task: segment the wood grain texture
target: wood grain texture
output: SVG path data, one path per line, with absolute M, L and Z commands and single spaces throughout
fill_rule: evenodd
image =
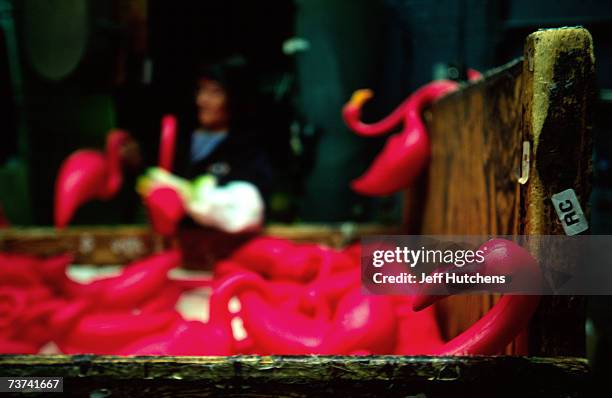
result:
M 67 253 L 74 255 L 74 263 L 103 265 L 114 264 L 124 264 L 136 259 L 146 256 L 163 248 L 163 240 L 158 236 L 153 235 L 148 228 L 128 226 L 120 227 L 72 227 L 60 231 L 53 228 L 12 228 L 0 230 L 0 251 L 28 254 L 44 257 Z
M 550 199 L 552 195 L 568 189 L 573 189 L 584 211 L 588 214 L 587 202 L 590 194 L 592 168 L 591 111 L 594 95 L 594 60 L 592 39 L 589 32 L 582 28 L 563 28 L 538 31 L 528 36 L 525 48 L 525 62 L 523 66 L 523 124 L 521 130 L 524 138 L 532 142 L 532 157 L 529 182 L 521 188 L 522 207 L 521 224 L 524 234 L 539 235 L 556 235 L 564 232 Z M 584 355 L 585 350 L 584 317 L 584 297 L 549 296 L 544 298 L 533 322 L 530 334 L 530 351 L 535 354 L 552 355 Z M 558 270 L 567 270 L 576 264 L 575 257 L 578 253 L 569 253 L 560 246 L 549 245 L 533 249 L 539 257 L 555 261 Z M 554 285 L 554 275 L 544 274 L 546 281 Z
M 426 116 L 432 143 L 432 159 L 428 175 L 421 227 L 421 233 L 445 235 L 543 235 L 562 234 L 563 230 L 550 201 L 552 195 L 568 188 L 574 188 L 584 210 L 590 193 L 591 157 L 590 115 L 594 64 L 591 35 L 583 28 L 564 28 L 538 31 L 526 39 L 524 62 L 514 62 L 488 74 L 484 80 L 467 86 L 435 103 Z M 539 312 L 530 326 L 529 345 L 525 341 L 526 335 L 505 351 L 514 354 L 518 347 L 529 347 L 529 353 L 543 355 L 584 355 L 584 318 L 583 299 L 576 297 L 544 297 Z M 497 300 L 491 296 L 452 297 L 437 306 L 446 337 L 454 336 L 480 318 Z M 518 183 L 523 140 L 531 143 L 529 179 L 524 186 Z M 551 246 L 533 251 L 540 258 L 559 257 L 559 264 L 572 263 L 560 255 L 563 251 Z M 544 275 L 551 282 L 552 275 Z M 408 205 L 414 207 L 413 199 Z
M 64 391 L 75 396 L 212 396 L 235 397 L 311 397 L 333 396 L 392 397 L 424 396 L 429 397 L 468 396 L 576 397 L 587 396 L 589 370 L 585 359 L 571 358 L 471 357 L 410 357 L 388 356 L 361 357 L 297 356 L 270 357 L 252 356 L 218 357 L 115 357 L 86 355 L 74 356 L 8 356 L 0 356 L 0 373 L 4 376 L 28 376 L 39 375 L 64 377 Z
M 518 232 L 520 200 L 517 176 L 522 145 L 521 134 L 522 62 L 517 60 L 486 74 L 484 79 L 469 85 L 435 103 L 426 115 L 426 119 L 432 144 L 432 157 L 427 179 L 427 189 L 421 233 L 435 235 L 511 235 Z M 475 322 L 494 305 L 499 297 L 491 295 L 470 295 L 447 298 L 436 305 L 445 338 L 452 338 Z M 512 345 L 506 349 L 506 353 L 520 353 Z
M 426 115 L 432 146 L 432 157 L 428 175 L 427 198 L 421 232 L 425 234 L 462 234 L 466 235 L 507 234 L 517 231 L 518 184 L 516 184 L 517 158 L 521 143 L 519 129 L 521 118 L 521 61 L 515 61 L 488 74 L 484 80 L 469 85 L 435 103 Z

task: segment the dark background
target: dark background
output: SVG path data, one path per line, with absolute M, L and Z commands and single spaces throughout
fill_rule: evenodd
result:
M 16 1 L 0 0 L 2 27 L 0 41 L 0 110 L 3 123 L 0 151 L 0 202 L 12 224 L 51 224 L 54 179 L 61 160 L 80 147 L 102 147 L 107 130 L 112 127 L 126 128 L 138 139 L 148 164 L 155 163 L 161 115 L 171 112 L 188 119 L 192 106 L 191 70 L 200 58 L 241 54 L 256 73 L 260 97 L 259 122 L 276 171 L 275 191 L 270 202 L 270 221 L 284 222 L 307 221 L 359 221 L 396 222 L 400 219 L 399 197 L 372 199 L 352 194 L 347 183 L 364 171 L 385 140 L 360 138 L 347 131 L 340 117 L 340 108 L 356 88 L 372 87 L 376 98 L 366 107 L 366 119 L 374 120 L 387 114 L 414 89 L 436 77 L 444 77 L 450 64 L 485 70 L 520 56 L 525 36 L 538 28 L 580 24 L 588 28 L 594 36 L 600 94 L 596 108 L 595 151 L 596 188 L 592 195 L 593 231 L 604 231 L 612 228 L 612 181 L 610 177 L 612 84 L 611 63 L 612 4 L 608 1 L 364 0 L 273 0 L 262 2 L 243 0 L 176 2 L 156 0 L 80 0 Z M 133 191 L 133 176 L 128 178 L 119 198 L 106 203 L 89 203 L 78 211 L 75 224 L 143 222 L 138 200 Z M 283 42 L 292 37 L 304 38 L 309 49 L 293 54 L 283 54 Z

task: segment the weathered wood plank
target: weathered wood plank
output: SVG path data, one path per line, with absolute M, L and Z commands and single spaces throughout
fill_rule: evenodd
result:
M 483 81 L 468 86 L 434 104 L 426 115 L 432 144 L 432 159 L 428 175 L 421 230 L 424 234 L 507 235 L 520 234 L 535 235 L 564 233 L 549 199 L 552 195 L 568 188 L 574 188 L 585 211 L 590 187 L 590 108 L 593 78 L 593 54 L 590 33 L 581 27 L 537 31 L 526 40 L 524 62 L 515 62 L 489 74 Z M 542 355 L 584 355 L 584 313 L 582 300 L 576 297 L 544 297 L 538 316 L 532 321 L 530 353 Z M 437 305 L 447 337 L 452 337 L 478 319 L 496 300 L 493 296 L 454 297 Z M 523 186 L 518 181 L 524 140 L 531 144 L 529 178 Z M 562 252 L 550 247 L 538 255 L 543 257 L 558 256 Z M 526 346 L 525 342 L 518 342 L 518 346 Z M 517 352 L 512 347 L 506 352 Z
M 197 395 L 266 397 L 273 396 L 301 397 L 312 396 L 380 396 L 397 397 L 420 396 L 482 396 L 567 397 L 579 397 L 587 395 L 589 369 L 585 359 L 569 358 L 481 357 L 410 357 L 388 356 L 361 357 L 307 356 L 264 357 L 256 356 L 218 357 L 134 357 L 81 356 L 0 356 L 0 373 L 4 376 L 64 376 L 64 391 L 81 396 L 89 396 L 93 393 L 138 396 L 146 395 L 163 396 L 193 396 Z
M 427 199 L 421 231 L 425 234 L 463 234 L 467 235 L 506 234 L 517 231 L 518 186 L 516 182 L 517 158 L 521 143 L 519 129 L 521 118 L 521 77 L 522 65 L 520 61 L 515 61 L 488 74 L 484 80 L 469 85 L 435 103 L 426 115 L 432 146 L 432 158 L 428 174 Z
M 186 254 L 186 265 L 198 268 L 208 268 L 219 258 L 229 254 L 233 248 L 256 234 L 244 234 L 232 235 L 209 229 L 186 229 L 181 231 L 177 240 L 167 241 L 156 235 L 147 226 L 120 226 L 116 227 L 90 226 L 88 227 L 73 227 L 60 231 L 53 228 L 12 228 L 0 230 L 0 251 L 25 253 L 42 256 L 70 253 L 75 256 L 75 263 L 96 265 L 123 264 L 171 246 L 184 247 Z M 265 227 L 261 234 L 286 238 L 299 242 L 316 242 L 335 247 L 339 247 L 357 239 L 364 235 L 387 234 L 396 234 L 401 232 L 400 226 L 389 226 L 374 224 L 355 224 L 348 223 L 335 225 L 310 224 L 290 225 L 270 225 Z
M 511 235 L 518 232 L 519 208 L 520 204 L 517 177 L 521 144 L 520 126 L 521 122 L 522 62 L 517 60 L 486 74 L 484 79 L 469 85 L 435 103 L 425 115 L 432 144 L 432 158 L 427 178 L 427 188 L 421 232 L 434 235 Z M 499 298 L 491 295 L 452 296 L 436 305 L 446 338 L 452 338 L 478 320 Z M 509 345 L 507 353 L 524 353 Z
M 521 188 L 521 233 L 537 235 L 565 234 L 551 202 L 551 196 L 567 189 L 573 189 L 583 209 L 588 212 L 587 204 L 591 187 L 591 156 L 592 152 L 591 133 L 591 106 L 594 95 L 594 60 L 592 39 L 589 32 L 582 28 L 564 28 L 538 31 L 529 36 L 525 48 L 525 62 L 523 66 L 523 122 L 521 129 L 523 139 L 532 142 L 532 157 L 529 182 Z M 532 353 L 543 355 L 584 355 L 585 347 L 584 326 L 584 297 L 544 297 L 538 313 L 533 321 L 530 336 L 530 349 Z M 551 245 L 537 249 L 540 258 L 555 259 L 559 268 L 572 264 L 565 251 Z M 549 283 L 555 283 L 550 274 L 544 275 Z
M 162 249 L 163 241 L 160 237 L 152 234 L 148 228 L 133 226 L 110 227 L 106 226 L 97 226 L 95 227 L 73 227 L 59 231 L 53 228 L 12 228 L 0 230 L 0 251 L 13 252 L 36 255 L 44 257 L 67 253 L 73 254 L 75 263 L 86 264 L 124 264 Z

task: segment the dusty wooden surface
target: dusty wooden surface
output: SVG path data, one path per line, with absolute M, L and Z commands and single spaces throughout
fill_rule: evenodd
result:
M 593 77 L 592 44 L 590 34 L 581 27 L 538 31 L 526 40 L 524 62 L 511 63 L 491 73 L 484 79 L 438 101 L 426 115 L 432 143 L 432 160 L 427 178 L 420 220 L 421 234 L 467 235 L 558 234 L 563 232 L 550 201 L 550 196 L 567 188 L 575 189 L 585 211 L 590 185 L 590 125 L 589 108 Z M 529 353 L 543 355 L 584 355 L 584 319 L 583 300 L 577 297 L 545 297 L 530 329 Z M 452 297 L 439 304 L 438 309 L 449 337 L 454 336 L 482 316 L 497 300 L 492 296 Z M 524 140 L 531 144 L 529 178 L 524 186 L 518 183 Z M 506 352 L 525 353 L 528 343 L 524 334 Z M 556 249 L 549 248 L 541 256 L 550 256 Z M 414 207 L 414 198 L 408 203 Z
M 532 157 L 529 182 L 521 187 L 521 219 L 522 233 L 537 235 L 565 234 L 550 199 L 552 195 L 568 189 L 574 190 L 583 210 L 588 214 L 587 204 L 591 187 L 591 105 L 594 94 L 594 60 L 592 39 L 589 32 L 582 28 L 563 28 L 535 32 L 528 37 L 525 49 L 525 62 L 523 66 L 523 118 L 521 130 L 524 139 L 532 142 Z M 576 296 L 545 296 L 530 332 L 530 351 L 536 355 L 584 355 L 584 298 Z M 540 258 L 555 259 L 559 269 L 572 264 L 570 257 L 574 255 L 551 245 L 539 248 Z M 548 283 L 555 284 L 553 275 L 545 274 Z
M 62 231 L 58 231 L 51 227 L 35 228 L 12 228 L 0 230 L 0 251 L 6 251 L 45 256 L 67 253 L 71 253 L 75 258 L 75 263 L 96 265 L 123 264 L 167 247 L 178 246 L 185 249 L 187 266 L 194 268 L 209 268 L 215 260 L 230 253 L 232 249 L 257 234 L 230 235 L 218 231 L 203 229 L 182 230 L 177 240 L 165 241 L 162 237 L 154 235 L 147 226 L 123 226 L 115 227 L 93 226 L 90 227 L 72 227 Z M 400 227 L 371 224 L 355 224 L 347 223 L 336 225 L 306 224 L 294 225 L 269 225 L 260 233 L 285 238 L 300 242 L 316 242 L 335 247 L 339 247 L 356 240 L 363 235 L 396 234 L 401 232 Z
M 208 396 L 247 397 L 319 397 L 326 396 L 403 397 L 493 396 L 550 397 L 586 397 L 589 374 L 586 360 L 575 358 L 475 357 L 410 357 L 388 356 L 362 357 L 357 356 L 345 357 L 295 356 L 273 357 L 244 356 L 232 357 L 139 357 L 129 358 L 81 355 L 77 356 L 0 356 L 0 373 L 4 376 L 28 376 L 39 375 L 64 377 L 64 391 L 76 396 Z
M 447 96 L 433 105 L 426 115 L 432 144 L 432 158 L 427 179 L 427 198 L 421 230 L 422 234 L 463 234 L 467 235 L 508 234 L 517 231 L 519 192 L 515 174 L 517 170 L 521 141 L 519 130 L 521 118 L 521 80 L 522 62 L 515 61 L 494 71 L 484 79 Z
M 29 228 L 12 228 L 0 230 L 0 251 L 12 252 L 36 255 L 45 257 L 60 254 L 69 253 L 74 256 L 75 263 L 108 265 L 109 264 L 124 264 L 135 259 L 148 255 L 163 248 L 163 240 L 159 237 L 152 234 L 148 228 L 133 226 L 112 227 L 104 226 L 97 226 L 93 227 L 73 227 L 60 231 L 51 227 Z
M 521 84 L 522 62 L 518 60 L 493 71 L 482 80 L 444 98 L 436 103 L 426 115 L 432 144 L 432 159 L 427 179 L 427 187 L 421 231 L 425 234 L 444 235 L 511 235 L 518 232 L 519 186 L 516 175 L 518 171 L 521 146 Z M 491 295 L 468 295 L 449 298 L 437 304 L 438 317 L 444 325 L 447 339 L 453 337 L 474 323 L 496 303 L 498 297 Z M 506 353 L 527 353 L 522 348 L 527 344 L 520 341 L 507 347 Z

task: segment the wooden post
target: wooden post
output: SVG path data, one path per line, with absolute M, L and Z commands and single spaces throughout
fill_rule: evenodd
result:
M 426 115 L 432 143 L 432 160 L 427 179 L 426 197 L 421 232 L 425 234 L 450 235 L 475 235 L 556 234 L 564 233 L 550 201 L 551 195 L 568 188 L 574 188 L 584 210 L 590 189 L 590 124 L 589 111 L 593 78 L 593 54 L 590 34 L 584 28 L 564 28 L 538 31 L 527 38 L 524 61 L 514 62 L 486 74 L 484 80 L 467 86 L 435 103 Z M 584 313 L 582 300 L 576 297 L 545 297 L 538 313 L 530 327 L 529 353 L 543 355 L 584 355 Z M 438 306 L 447 338 L 454 336 L 480 318 L 496 301 L 495 296 L 467 296 L 450 298 Z M 524 140 L 530 143 L 529 179 L 523 184 L 519 183 Z M 555 248 L 549 248 L 543 255 L 550 256 Z M 522 352 L 511 346 L 506 352 Z M 525 346 L 527 341 L 518 341 L 519 346 Z
M 523 70 L 522 121 L 521 132 L 524 140 L 531 142 L 531 164 L 528 183 L 521 187 L 521 233 L 533 235 L 552 235 L 565 234 L 551 202 L 551 196 L 567 189 L 574 190 L 582 208 L 586 211 L 591 185 L 591 118 L 590 109 L 594 93 L 594 60 L 592 39 L 589 32 L 582 28 L 563 28 L 538 31 L 528 36 L 525 48 Z M 536 355 L 584 355 L 585 350 L 584 317 L 584 298 L 575 296 L 548 296 L 543 298 L 541 306 L 532 323 L 530 333 L 530 352 Z M 556 258 L 560 266 L 568 262 L 560 248 L 548 245 L 541 248 L 538 254 L 541 258 Z M 545 275 L 549 282 L 553 283 L 551 275 Z

